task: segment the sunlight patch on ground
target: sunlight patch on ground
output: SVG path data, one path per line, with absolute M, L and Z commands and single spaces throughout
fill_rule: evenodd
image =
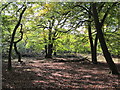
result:
M 56 72 L 57 73 L 52 73 L 53 76 L 60 76 L 61 78 L 62 75 L 60 73 Z
M 89 75 L 85 75 L 81 77 L 85 78 L 91 78 L 93 76 Z
M 44 63 L 39 60 L 36 60 L 28 59 L 29 61 L 22 65 L 16 64 L 16 62 L 13 62 L 13 67 L 15 68 L 15 72 L 11 73 L 9 73 L 3 69 L 5 79 L 7 79 L 3 82 L 7 84 L 6 82 L 11 81 L 11 87 L 23 87 L 21 86 L 28 87 L 34 87 L 30 85 L 34 84 L 37 87 L 41 87 L 48 88 L 46 87 L 61 88 L 71 88 L 68 90 L 74 90 L 80 88 L 108 88 L 108 87 L 110 88 L 114 86 L 117 86 L 120 81 L 120 80 L 116 80 L 119 78 L 117 76 L 111 75 L 107 73 L 108 69 L 108 68 L 105 63 L 96 65 L 90 64 L 88 63 L 84 65 L 80 63 L 76 62 L 73 63 L 69 62 L 64 62 L 66 63 L 60 62 L 55 63 L 53 62 L 45 61 Z
M 30 69 L 25 69 L 22 71 L 33 71 Z
M 40 80 L 34 80 L 33 83 L 46 83 L 47 85 L 48 82 Z
M 71 74 L 64 72 L 60 71 L 58 72 L 52 73 L 53 76 L 55 76 L 67 78 L 71 78 L 72 77 Z

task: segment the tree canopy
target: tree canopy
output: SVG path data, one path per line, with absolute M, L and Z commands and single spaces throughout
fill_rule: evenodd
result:
M 120 16 L 119 7 L 120 2 L 112 2 L 104 3 L 106 2 L 91 3 L 85 2 L 87 3 L 79 2 L 10 2 L 8 3 L 3 3 L 1 7 L 0 6 L 1 11 L 2 23 L 2 38 L 3 56 L 8 56 L 9 58 L 10 64 L 11 62 L 11 57 L 15 58 L 17 54 L 18 55 L 20 60 L 20 56 L 27 54 L 32 53 L 39 55 L 41 53 L 45 53 L 45 57 L 48 58 L 52 58 L 53 54 L 56 53 L 60 52 L 81 53 L 90 53 L 97 57 L 96 54 L 90 52 L 98 51 L 97 52 L 102 54 L 102 50 L 104 55 L 106 55 L 104 49 L 105 45 L 108 50 L 108 52 L 112 54 L 113 55 L 119 56 L 120 50 L 119 44 L 120 36 L 119 38 L 120 29 L 119 24 L 120 24 L 119 20 Z M 102 43 L 103 38 L 106 39 Z M 94 61 L 95 57 L 93 60 L 93 64 L 95 62 Z M 14 44 L 14 49 L 13 47 Z

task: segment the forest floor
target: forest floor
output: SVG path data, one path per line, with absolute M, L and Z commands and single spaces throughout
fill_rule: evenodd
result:
M 105 62 L 101 62 L 97 65 L 92 64 L 90 61 L 86 60 L 82 61 L 83 60 L 76 62 L 71 62 L 73 61 L 68 62 L 66 61 L 72 60 L 76 60 L 76 58 L 60 58 L 46 59 L 42 57 L 38 57 L 40 58 L 22 58 L 23 61 L 25 61 L 21 64 L 20 65 L 17 61 L 17 59 L 13 59 L 12 62 L 12 64 L 13 68 L 11 72 L 8 72 L 7 69 L 7 61 L 5 60 L 3 60 L 2 81 L 2 86 L 3 90 L 6 88 L 18 90 L 25 90 L 23 89 L 32 90 L 36 89 L 41 90 L 81 90 L 79 89 L 88 90 L 100 89 L 113 90 L 120 89 L 120 80 L 120 76 L 113 75 L 109 73 L 109 69 L 107 64 Z M 115 62 L 120 72 L 120 63 L 117 62 L 118 58 Z

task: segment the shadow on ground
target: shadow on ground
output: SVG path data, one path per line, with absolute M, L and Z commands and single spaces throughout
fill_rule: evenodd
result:
M 99 63 L 98 65 L 94 65 L 89 62 L 55 62 L 51 59 L 46 59 L 42 58 L 38 60 L 30 58 L 24 58 L 25 63 L 21 64 L 19 64 L 15 61 L 13 61 L 13 70 L 10 72 L 7 71 L 7 63 L 3 61 L 3 74 L 2 81 L 3 89 L 8 88 L 14 89 L 17 88 L 36 88 L 40 90 L 50 90 L 48 89 L 57 90 L 65 89 L 72 90 L 70 89 L 78 90 L 81 88 L 86 90 L 88 88 L 120 88 L 120 85 L 117 83 L 120 83 L 120 77 L 118 76 L 112 75 L 108 73 L 109 71 L 109 69 L 106 63 Z M 120 64 L 118 64 L 117 65 L 120 69 Z

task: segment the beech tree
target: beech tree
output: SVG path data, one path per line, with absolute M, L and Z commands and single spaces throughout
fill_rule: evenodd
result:
M 81 23 L 85 22 L 82 20 L 77 20 L 77 16 L 81 14 L 82 13 L 77 14 L 77 15 L 73 13 L 77 13 L 77 12 L 72 10 L 73 6 L 71 3 L 64 3 L 66 4 L 60 3 L 49 3 L 44 6 L 46 8 L 41 11 L 43 11 L 46 13 L 42 13 L 41 17 L 40 18 L 39 28 L 43 28 L 44 30 L 48 30 L 48 33 L 47 38 L 49 39 L 44 38 L 46 39 L 44 39 L 46 44 L 45 46 L 46 56 L 44 57 L 48 58 L 52 58 L 53 49 L 55 40 L 58 38 L 60 33 L 67 33 L 71 31 L 73 31 L 77 28 L 81 26 Z M 76 19 L 73 18 L 76 17 Z
M 119 74 L 119 73 L 115 64 L 112 59 L 111 55 L 108 50 L 105 40 L 102 30 L 102 28 L 104 24 L 104 22 L 111 8 L 113 8 L 117 3 L 116 2 L 114 3 L 108 8 L 107 9 L 107 10 L 104 15 L 101 21 L 99 19 L 98 11 L 97 7 L 97 3 L 93 3 L 92 6 L 92 11 L 95 25 L 97 33 L 98 33 L 98 36 L 102 50 L 105 58 L 107 62 L 112 73 L 113 74 Z

